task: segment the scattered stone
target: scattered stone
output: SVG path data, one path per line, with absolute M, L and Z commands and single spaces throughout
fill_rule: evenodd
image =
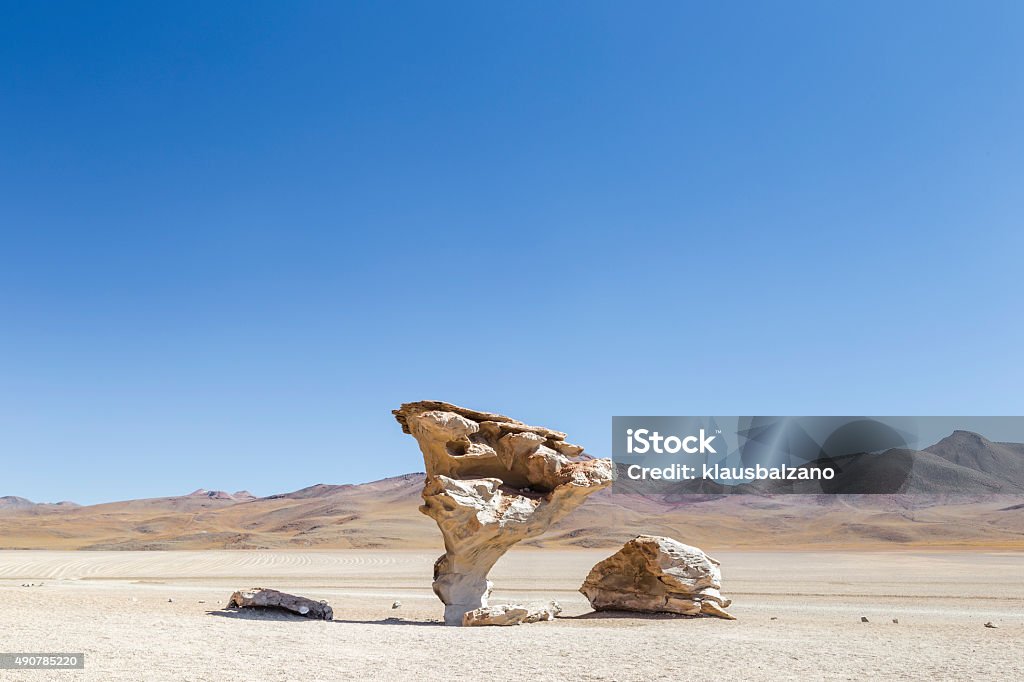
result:
M 869 621 L 870 620 L 866 617 L 862 616 L 861 618 L 861 622 L 864 623 L 868 623 Z
M 721 597 L 721 575 L 719 562 L 705 554 L 702 550 L 665 537 L 641 535 L 625 544 L 621 550 L 593 567 L 579 591 L 586 596 L 595 610 L 633 611 L 651 613 L 670 613 L 693 616 L 708 615 L 731 620 L 736 619 L 724 610 L 732 601 Z
M 892 623 L 895 624 L 899 624 L 899 620 L 898 618 L 894 618 L 893 620 L 892 618 Z
M 229 599 L 228 608 L 272 608 L 286 610 L 306 617 L 325 620 L 333 620 L 333 611 L 326 601 L 316 601 L 303 597 L 289 594 L 270 589 L 258 588 L 253 588 L 249 590 L 234 592 Z
M 415 437 L 423 455 L 427 474 L 420 511 L 436 521 L 444 538 L 446 553 L 435 562 L 433 590 L 445 605 L 445 624 L 463 625 L 465 613 L 487 607 L 492 585 L 486 576 L 497 560 L 515 543 L 540 535 L 586 500 L 587 496 L 612 484 L 611 460 L 587 458 L 582 447 L 566 442 L 564 433 L 541 427 L 531 426 L 502 415 L 481 412 L 438 401 L 407 403 L 393 413 L 405 432 Z
M 770 617 L 770 620 L 775 621 L 773 620 L 778 620 L 778 618 L 776 617 Z
M 985 622 L 984 627 L 993 629 L 997 629 L 999 627 L 998 626 L 991 622 Z
M 198 603 L 203 604 L 207 603 L 206 602 L 205 600 L 198 600 Z
M 170 598 L 166 601 L 168 601 L 168 603 L 173 603 L 173 598 Z
M 539 608 L 530 608 L 520 605 L 508 604 L 483 607 L 465 613 L 463 617 L 463 626 L 505 626 L 553 620 L 562 610 L 558 602 L 550 602 L 547 606 Z
M 391 607 L 393 609 L 397 609 L 401 607 L 402 605 L 403 604 L 399 601 L 394 601 Z

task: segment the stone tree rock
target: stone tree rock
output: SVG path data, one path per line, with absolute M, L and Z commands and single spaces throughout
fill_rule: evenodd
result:
M 719 562 L 705 554 L 702 550 L 665 537 L 641 535 L 625 544 L 617 553 L 595 565 L 579 590 L 586 596 L 595 610 L 612 610 L 654 613 L 660 612 L 687 615 L 710 615 L 732 620 L 736 619 L 724 610 L 732 601 L 721 597 L 721 574 Z
M 393 413 L 403 429 L 417 440 L 424 457 L 427 474 L 420 511 L 434 519 L 442 532 L 446 551 L 435 563 L 433 589 L 445 604 L 445 624 L 463 625 L 463 614 L 487 606 L 492 585 L 486 576 L 496 561 L 514 544 L 536 536 L 584 502 L 587 496 L 610 485 L 613 476 L 611 460 L 588 458 L 581 447 L 565 441 L 566 434 L 542 427 L 530 426 L 502 415 L 476 411 L 437 401 L 406 403 Z

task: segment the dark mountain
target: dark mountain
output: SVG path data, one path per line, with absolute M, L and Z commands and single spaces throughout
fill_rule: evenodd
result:
M 993 442 L 976 433 L 958 430 L 934 445 L 926 448 L 927 452 L 932 453 L 953 464 L 986 474 L 1002 482 L 1012 484 L 1019 489 L 1024 489 L 1024 443 L 999 443 Z
M 909 494 L 948 497 L 982 498 L 998 494 L 1024 494 L 1024 444 L 1008 443 L 994 443 L 973 432 L 957 431 L 938 443 L 923 450 L 894 449 L 873 453 L 857 453 L 814 460 L 801 466 L 806 469 L 832 468 L 837 474 L 833 480 L 799 481 L 758 480 L 746 486 L 736 486 L 723 492 L 753 492 L 764 495 L 786 494 L 895 495 Z M 709 485 L 692 486 L 691 492 L 711 493 L 717 483 Z
M 916 494 L 978 496 L 1024 492 L 1019 486 L 983 472 L 950 462 L 931 452 L 906 449 L 894 449 L 879 453 L 862 453 L 818 461 L 811 465 L 832 466 L 838 473 L 833 481 L 797 483 L 794 487 L 794 491 L 815 492 L 821 491 L 832 494 Z
M 25 498 L 14 496 L 5 496 L 0 498 L 0 511 L 5 510 L 9 510 L 28 509 L 34 507 L 35 503 Z

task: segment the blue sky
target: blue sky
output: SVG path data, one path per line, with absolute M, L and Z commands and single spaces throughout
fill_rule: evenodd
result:
M 562 429 L 596 455 L 607 454 L 614 414 L 1023 414 L 1024 83 L 1021 3 L 644 3 L 1 3 L 0 22 L 0 494 L 88 502 L 183 493 L 200 486 L 271 494 L 319 482 L 356 482 L 422 469 L 419 452 L 389 414 L 402 401 L 438 398 Z

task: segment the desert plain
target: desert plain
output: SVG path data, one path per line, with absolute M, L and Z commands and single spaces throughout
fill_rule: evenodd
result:
M 0 680 L 253 680 L 800 680 L 1024 680 L 1024 505 L 1021 494 L 945 494 L 943 485 L 985 482 L 981 467 L 1014 473 L 1017 451 L 968 434 L 954 435 L 946 465 L 926 453 L 919 493 L 903 495 L 731 495 L 647 496 L 598 491 L 573 513 L 509 550 L 491 570 L 492 604 L 560 602 L 563 611 L 552 621 L 505 627 L 449 627 L 442 625 L 443 606 L 431 589 L 434 563 L 444 549 L 437 525 L 418 510 L 424 489 L 423 472 L 357 485 L 316 485 L 293 492 L 267 496 L 202 490 L 186 495 L 92 505 L 36 503 L 17 497 L 0 498 L 0 652 L 84 652 L 84 670 L 0 672 Z M 722 591 L 736 620 L 594 611 L 578 589 L 592 567 L 639 533 L 665 536 L 699 547 L 721 562 Z M 272 588 L 331 603 L 334 621 L 311 620 L 283 612 L 226 609 L 232 591 L 255 587 Z
M 608 550 L 514 548 L 496 565 L 494 602 L 558 600 L 565 610 L 556 621 L 502 628 L 453 628 L 440 624 L 442 606 L 429 587 L 435 552 L 422 550 L 374 550 L 36 551 L 0 551 L 0 651 L 61 651 L 86 653 L 85 670 L 0 672 L 3 680 L 474 680 L 843 679 L 1018 680 L 1024 678 L 1024 552 L 967 550 L 747 551 L 706 549 L 723 563 L 723 583 L 737 620 L 593 612 L 577 589 L 592 565 L 609 554 Z M 228 611 L 224 607 L 232 590 L 251 586 L 269 586 L 329 601 L 334 606 L 335 621 L 315 621 L 277 612 Z

